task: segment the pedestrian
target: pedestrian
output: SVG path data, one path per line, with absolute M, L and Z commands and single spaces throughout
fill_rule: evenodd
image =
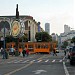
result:
M 20 46 L 19 50 L 19 54 L 22 58 L 23 55 L 22 52 L 22 48 Z
M 29 51 L 30 50 L 26 49 L 26 55 L 29 56 Z
M 10 50 L 12 57 L 14 54 L 15 49 L 12 47 L 11 46 Z
M 23 56 L 24 58 L 26 54 L 26 48 L 24 48 L 22 52 Z
M 0 56 L 1 54 L 1 47 L 0 49 Z
M 64 51 L 64 55 L 66 56 L 66 48 Z
M 3 59 L 5 59 L 5 52 L 3 48 L 1 46 L 1 54 Z
M 53 52 L 53 56 L 56 55 L 57 57 L 56 50 L 54 47 Z

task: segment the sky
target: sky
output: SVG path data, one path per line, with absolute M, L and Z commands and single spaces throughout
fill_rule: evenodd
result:
M 19 10 L 19 14 L 22 15 L 28 15 L 32 16 L 35 20 L 35 21 L 40 22 L 42 23 L 40 24 L 43 29 L 45 30 L 45 23 L 50 23 L 50 34 L 55 33 L 59 35 L 59 34 L 64 32 L 64 26 L 65 24 L 69 26 L 75 30 L 75 21 L 74 23 L 75 17 L 75 0 L 0 0 L 0 16 L 2 16 L 15 15 L 16 13 L 16 4 L 18 4 Z

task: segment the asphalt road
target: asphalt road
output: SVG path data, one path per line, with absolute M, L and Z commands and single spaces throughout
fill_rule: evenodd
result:
M 75 75 L 75 65 L 71 66 L 69 63 L 69 60 L 64 58 L 64 56 L 63 52 L 60 51 L 60 53 L 58 53 L 58 56 L 54 56 L 51 54 L 37 54 L 29 55 L 29 56 L 24 58 L 22 57 L 9 57 L 9 59 L 1 59 L 0 57 L 0 75 Z

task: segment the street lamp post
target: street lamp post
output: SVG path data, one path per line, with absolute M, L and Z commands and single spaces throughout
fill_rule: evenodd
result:
M 4 44 L 4 48 L 3 59 L 5 59 L 5 20 L 4 22 L 4 42 L 3 40 Z

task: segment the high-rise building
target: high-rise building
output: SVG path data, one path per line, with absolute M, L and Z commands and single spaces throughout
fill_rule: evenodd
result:
M 50 23 L 45 23 L 45 31 L 49 33 L 47 34 L 50 34 Z
M 64 25 L 64 32 L 66 33 L 70 32 L 70 27 L 68 25 Z

